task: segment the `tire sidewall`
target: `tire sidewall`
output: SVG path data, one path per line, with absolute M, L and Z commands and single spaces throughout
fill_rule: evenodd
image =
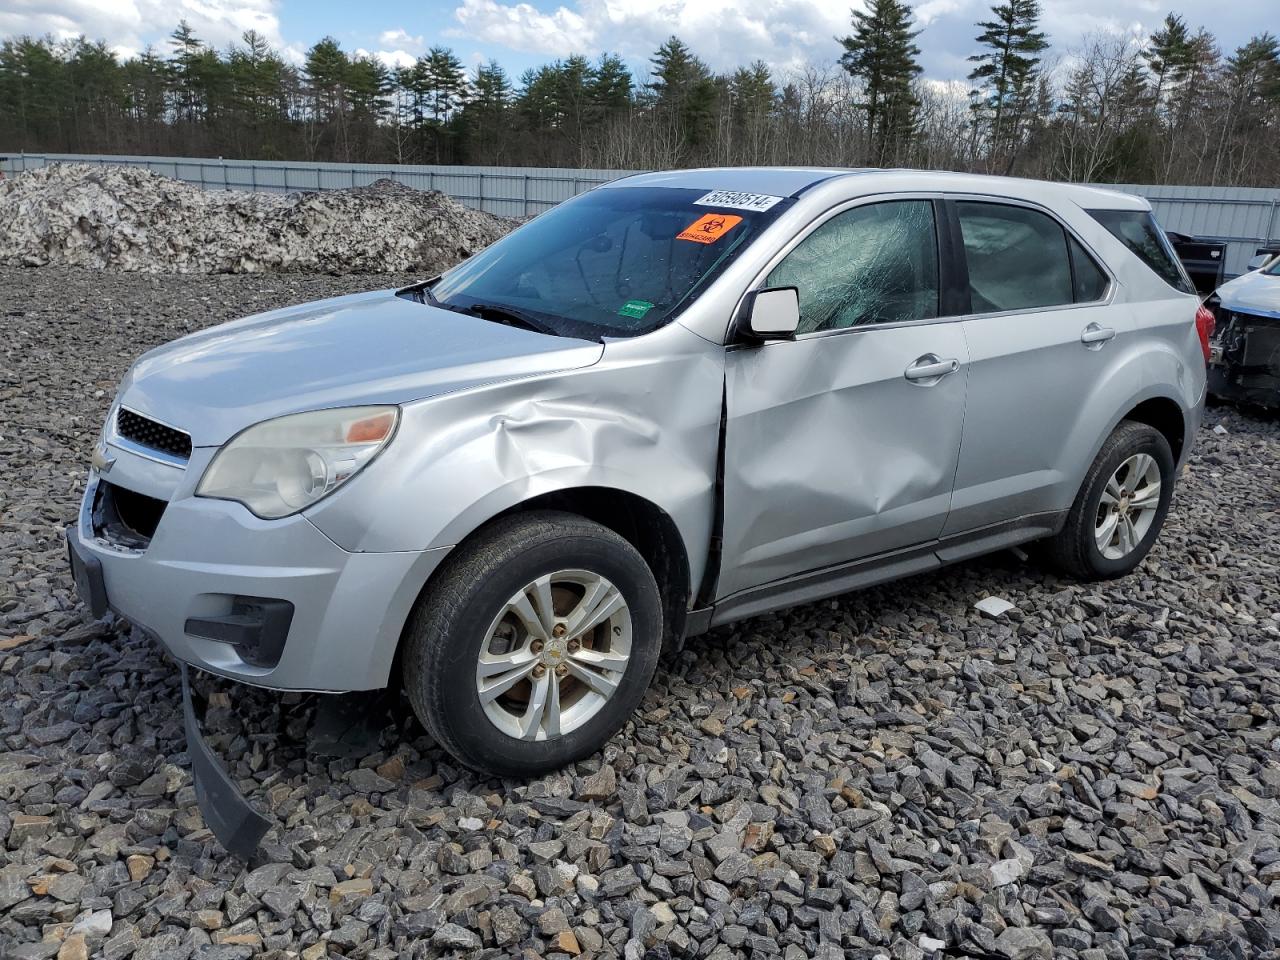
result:
M 483 758 L 485 768 L 508 775 L 521 776 L 565 765 L 593 753 L 628 720 L 640 702 L 657 665 L 661 643 L 662 615 L 656 584 L 642 558 L 603 538 L 573 534 L 532 545 L 498 567 L 472 587 L 445 634 L 429 644 L 423 669 L 440 671 L 438 716 L 449 726 L 449 736 L 464 756 Z M 490 625 L 509 599 L 537 577 L 564 569 L 583 569 L 606 577 L 624 595 L 632 620 L 631 656 L 618 689 L 593 717 L 576 729 L 554 740 L 520 741 L 499 730 L 485 713 L 476 688 L 476 665 Z
M 1115 577 L 1131 572 L 1145 557 L 1161 532 L 1172 498 L 1176 469 L 1168 442 L 1156 430 L 1150 429 L 1132 440 L 1115 446 L 1101 464 L 1085 504 L 1083 529 L 1084 551 L 1088 563 L 1103 577 Z M 1161 481 L 1160 499 L 1152 524 L 1136 548 L 1122 558 L 1112 559 L 1105 557 L 1097 545 L 1095 535 L 1097 513 L 1107 482 L 1123 462 L 1138 453 L 1146 453 L 1154 458 L 1160 471 Z

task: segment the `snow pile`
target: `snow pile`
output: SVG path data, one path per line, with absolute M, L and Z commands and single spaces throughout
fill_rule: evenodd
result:
M 470 209 L 439 192 L 422 192 L 385 179 L 366 187 L 310 193 L 274 194 L 206 190 L 141 168 L 67 163 L 47 166 L 0 182 L 0 265 L 22 266 L 62 265 L 148 272 L 213 273 L 317 272 L 346 273 L 415 271 L 431 275 L 493 243 L 513 227 L 515 222 Z

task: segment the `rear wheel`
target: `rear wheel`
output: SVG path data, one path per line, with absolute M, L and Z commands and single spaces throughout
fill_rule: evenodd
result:
M 503 518 L 457 549 L 417 607 L 408 632 L 404 657 L 405 687 L 416 713 L 436 741 L 468 767 L 500 776 L 525 777 L 549 771 L 595 752 L 620 728 L 639 703 L 657 665 L 663 619 L 657 585 L 645 561 L 630 543 L 609 529 L 572 514 L 547 511 Z
M 1169 443 L 1160 432 L 1145 424 L 1124 420 L 1108 438 L 1088 472 L 1061 532 L 1047 542 L 1049 560 L 1060 570 L 1083 581 L 1120 577 L 1135 569 L 1150 550 L 1164 522 L 1172 495 L 1175 465 Z

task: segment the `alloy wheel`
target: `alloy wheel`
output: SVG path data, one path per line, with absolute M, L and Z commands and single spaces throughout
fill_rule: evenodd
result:
M 1161 500 L 1161 479 L 1159 465 L 1153 457 L 1145 453 L 1137 453 L 1123 461 L 1108 480 L 1099 501 L 1095 527 L 1095 539 L 1098 549 L 1105 558 L 1112 560 L 1122 559 L 1137 548 L 1152 526 Z
M 569 733 L 594 717 L 616 692 L 630 659 L 632 626 L 630 613 L 623 595 L 607 578 L 591 572 L 572 568 L 539 577 L 513 595 L 491 623 L 476 666 L 476 689 L 486 716 L 499 730 L 514 738 L 531 741 L 553 739 Z

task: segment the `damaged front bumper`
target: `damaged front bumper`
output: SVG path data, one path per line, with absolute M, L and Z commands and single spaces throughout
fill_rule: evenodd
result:
M 204 740 L 193 706 L 188 665 L 181 663 L 184 721 L 188 755 L 191 761 L 193 779 L 198 805 L 205 823 L 228 852 L 248 861 L 270 826 L 270 821 L 255 809 L 244 797 Z
M 1208 389 L 1210 394 L 1221 399 L 1280 408 L 1280 317 L 1223 308 L 1219 312 L 1217 332 L 1212 342 L 1208 371 Z
M 178 659 L 181 672 L 185 734 L 198 806 L 205 822 L 217 839 L 228 852 L 245 860 L 251 857 L 270 825 L 270 821 L 255 809 L 245 798 L 205 741 L 194 708 L 187 664 Z M 108 609 L 102 566 L 97 557 L 82 548 L 73 526 L 67 530 L 68 560 L 77 592 L 95 618 L 103 617 Z

